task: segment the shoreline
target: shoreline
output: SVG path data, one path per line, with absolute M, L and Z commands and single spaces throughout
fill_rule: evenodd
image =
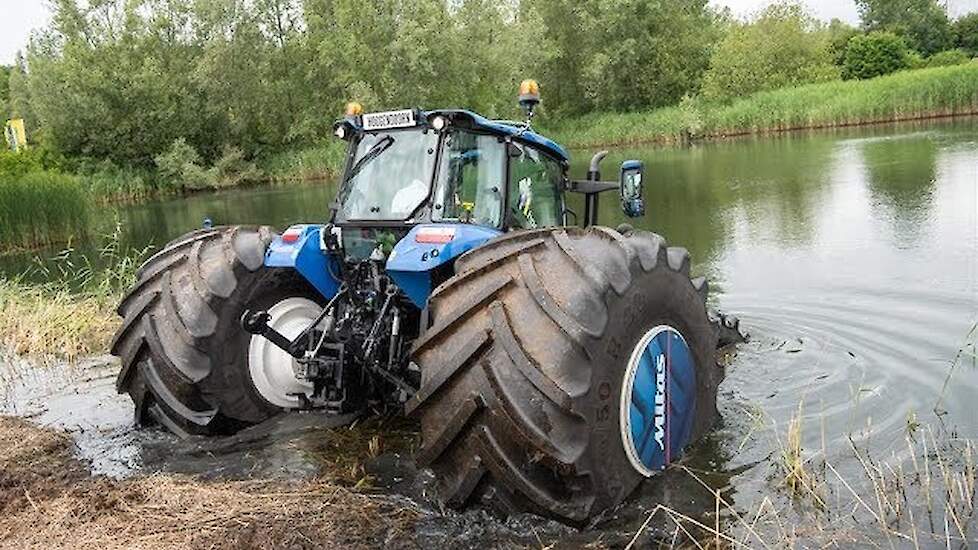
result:
M 932 113 L 887 119 L 878 119 L 863 121 L 819 124 L 804 126 L 774 127 L 750 130 L 734 130 L 687 136 L 667 134 L 631 139 L 577 143 L 572 142 L 566 148 L 573 151 L 603 147 L 615 148 L 650 145 L 674 147 L 682 147 L 690 144 L 703 143 L 716 143 L 750 137 L 768 137 L 773 138 L 789 134 L 856 128 L 879 127 L 904 123 L 953 120 L 978 117 L 978 109 L 947 113 Z

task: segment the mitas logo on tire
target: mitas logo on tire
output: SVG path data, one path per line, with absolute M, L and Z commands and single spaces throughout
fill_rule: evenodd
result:
M 680 456 L 690 439 L 695 399 L 695 363 L 685 338 L 675 328 L 663 325 L 651 329 L 641 338 L 633 349 L 624 375 L 621 403 L 621 432 L 624 449 L 629 461 L 638 472 L 647 477 L 663 469 Z
M 665 435 L 666 410 L 665 406 L 666 398 L 666 359 L 665 355 L 659 355 L 656 362 L 656 380 L 655 413 L 654 421 L 655 429 L 655 439 L 660 449 L 664 451 L 665 447 L 664 441 Z

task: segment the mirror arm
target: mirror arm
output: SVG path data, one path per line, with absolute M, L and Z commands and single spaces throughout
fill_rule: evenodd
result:
M 580 180 L 569 180 L 565 191 L 570 192 L 584 194 L 595 194 L 619 189 L 619 182 L 602 181 Z

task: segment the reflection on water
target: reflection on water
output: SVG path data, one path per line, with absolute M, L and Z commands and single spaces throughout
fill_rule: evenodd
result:
M 937 168 L 938 146 L 933 139 L 923 135 L 914 135 L 901 139 L 882 139 L 865 143 L 862 148 L 862 152 L 870 193 L 876 205 L 885 211 L 893 225 L 892 230 L 901 243 L 912 246 L 923 229 L 930 210 L 934 188 L 937 183 Z
M 952 427 L 960 437 L 978 437 L 978 421 L 973 402 L 978 392 L 978 368 L 959 368 L 941 394 L 948 371 L 978 313 L 978 122 L 971 118 L 950 123 L 905 125 L 697 145 L 686 149 L 651 148 L 613 151 L 603 166 L 609 180 L 622 160 L 638 157 L 647 165 L 647 216 L 629 221 L 620 212 L 613 192 L 602 197 L 601 222 L 612 226 L 626 222 L 658 232 L 693 252 L 694 271 L 711 276 L 711 304 L 740 316 L 754 340 L 741 348 L 720 391 L 724 424 L 694 457 L 691 467 L 716 472 L 703 478 L 731 501 L 748 502 L 763 490 L 769 471 L 764 466 L 776 445 L 758 426 L 776 426 L 782 432 L 803 403 L 804 449 L 824 449 L 830 457 L 849 450 L 849 438 L 876 451 L 900 453 L 908 417 Z M 324 220 L 333 187 L 321 186 L 242 190 L 121 208 L 116 211 L 126 230 L 125 243 L 131 246 L 160 245 L 211 218 L 217 223 L 266 223 L 281 227 L 293 222 Z M 633 507 L 608 528 L 631 534 L 656 502 L 713 500 L 710 491 L 686 482 L 646 484 Z M 577 151 L 572 169 L 575 177 L 584 173 L 590 153 Z M 9 273 L 22 269 L 27 259 L 9 256 L 0 266 Z M 569 206 L 582 213 L 580 197 L 571 197 Z

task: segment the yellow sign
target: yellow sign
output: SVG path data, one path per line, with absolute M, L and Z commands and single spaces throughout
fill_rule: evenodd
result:
M 6 121 L 5 130 L 5 136 L 10 149 L 16 152 L 27 147 L 27 142 L 24 121 L 23 119 L 14 119 Z

